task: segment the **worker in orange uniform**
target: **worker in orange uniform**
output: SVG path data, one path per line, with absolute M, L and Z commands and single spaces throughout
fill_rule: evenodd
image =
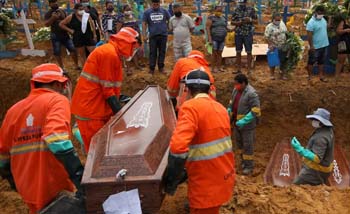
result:
M 208 73 L 198 70 L 190 72 L 185 78 L 186 88 L 192 98 L 184 103 L 179 110 L 179 115 L 176 127 L 170 142 L 170 151 L 168 161 L 165 191 L 172 196 L 175 192 L 178 184 L 184 177 L 186 168 L 188 179 L 188 195 L 191 214 L 219 214 L 219 210 L 221 205 L 231 199 L 233 191 L 235 175 L 234 160 L 234 155 L 232 151 L 230 120 L 225 108 L 219 103 L 214 100 L 209 98 L 210 80 Z
M 210 95 L 214 100 L 216 97 L 216 89 L 214 85 L 214 79 L 210 71 L 208 62 L 206 61 L 203 53 L 197 50 L 192 50 L 187 57 L 181 58 L 177 61 L 173 70 L 168 80 L 167 87 L 169 94 L 174 105 L 178 110 L 182 103 L 188 99 L 187 94 L 184 90 L 184 79 L 188 72 L 192 70 L 202 68 L 209 76 L 211 85 L 210 88 Z
M 129 62 L 138 49 L 138 41 L 137 39 L 139 35 L 135 30 L 129 27 L 123 27 L 117 34 L 111 35 L 108 43 L 96 48 L 89 56 L 78 81 L 72 99 L 72 112 L 76 118 L 78 126 L 82 136 L 86 152 L 88 153 L 91 139 L 96 132 L 109 120 L 112 115 L 117 113 L 121 109 L 121 105 L 119 99 L 123 75 L 121 58 L 124 57 Z
M 82 190 L 80 183 L 84 169 L 79 159 L 70 139 L 70 129 L 71 113 L 68 99 L 62 94 L 68 79 L 63 76 L 63 70 L 55 64 L 43 64 L 32 69 L 31 90 L 29 96 L 17 103 L 9 109 L 2 124 L 0 132 L 0 172 L 1 176 L 9 181 L 13 189 L 16 189 L 30 209 L 30 213 L 36 213 L 56 198 L 56 197 L 62 190 L 73 191 L 75 185 L 81 196 Z

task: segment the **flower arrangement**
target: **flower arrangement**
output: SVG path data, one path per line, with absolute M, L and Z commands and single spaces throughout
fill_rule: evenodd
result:
M 304 43 L 302 39 L 297 35 L 291 32 L 287 32 L 286 35 L 287 39 L 286 44 L 288 50 L 287 57 L 288 59 L 286 63 L 286 67 L 284 68 L 286 72 L 291 72 L 295 69 L 298 64 L 298 62 L 302 59 L 304 50 Z
M 51 32 L 50 27 L 41 27 L 43 28 L 39 28 L 39 30 L 34 33 L 33 37 L 33 41 L 36 42 L 41 41 L 45 41 L 50 40 L 50 36 Z

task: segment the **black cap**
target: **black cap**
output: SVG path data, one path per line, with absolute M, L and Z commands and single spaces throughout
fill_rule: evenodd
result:
M 210 84 L 209 75 L 205 72 L 200 69 L 196 69 L 191 71 L 186 75 L 185 82 L 186 86 L 191 87 L 198 88 L 205 87 L 210 87 Z
M 56 0 L 50 0 L 47 2 L 52 3 L 54 3 L 58 1 Z
M 160 3 L 160 0 L 152 0 L 152 3 Z

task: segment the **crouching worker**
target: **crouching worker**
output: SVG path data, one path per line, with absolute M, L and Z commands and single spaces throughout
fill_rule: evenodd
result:
M 298 176 L 294 181 L 294 184 L 306 184 L 313 185 L 328 184 L 327 180 L 331 173 L 333 169 L 334 152 L 334 137 L 333 126 L 330 120 L 330 114 L 327 110 L 322 108 L 318 108 L 312 115 L 308 115 L 305 117 L 311 120 L 311 124 L 315 130 L 309 140 L 306 148 L 304 148 L 296 138 L 297 137 L 293 137 L 291 144 L 295 151 L 303 157 L 303 163 L 302 168 Z
M 235 175 L 234 160 L 234 155 L 232 151 L 232 147 L 230 125 L 229 117 L 224 107 L 219 103 L 209 97 L 210 79 L 207 73 L 200 70 L 196 70 L 189 73 L 185 79 L 186 87 L 192 98 L 184 103 L 179 110 L 178 120 L 177 125 L 170 142 L 170 152 L 168 160 L 165 191 L 172 196 L 175 192 L 178 184 L 183 181 L 187 171 L 188 181 L 188 195 L 191 214 L 219 214 L 219 210 L 221 205 L 231 199 L 233 191 Z
M 84 169 L 79 159 L 70 139 L 70 123 L 71 119 L 70 106 L 68 99 L 62 95 L 68 79 L 63 74 L 63 70 L 55 64 L 43 64 L 32 69 L 31 88 L 31 92 L 27 97 L 17 103 L 9 109 L 2 124 L 0 132 L 0 172 L 2 177 L 8 180 L 12 187 L 16 189 L 30 209 L 30 213 L 37 213 L 55 199 L 61 191 L 65 190 L 71 192 L 75 191 L 74 185 L 80 197 L 82 194 L 82 189 L 80 183 Z

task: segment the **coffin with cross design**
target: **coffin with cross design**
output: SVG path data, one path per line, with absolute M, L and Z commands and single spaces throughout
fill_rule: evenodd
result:
M 103 213 L 102 206 L 103 202 L 111 195 L 123 191 L 138 188 L 143 213 L 157 213 L 164 197 L 163 190 L 162 178 L 166 169 L 169 143 L 171 136 L 176 124 L 176 118 L 172 104 L 166 91 L 158 86 L 148 86 L 147 88 L 139 92 L 113 117 L 109 121 L 92 139 L 85 167 L 82 183 L 84 185 L 87 197 L 86 204 L 88 213 Z M 116 178 L 116 174 L 122 169 L 126 169 L 127 173 L 124 179 Z
M 290 145 L 290 139 L 286 138 L 281 142 L 276 145 L 272 154 L 269 162 L 264 174 L 264 182 L 278 186 L 287 186 L 292 184 L 294 179 L 297 177 L 301 168 L 302 159 L 301 158 Z M 329 185 L 334 186 L 338 188 L 345 188 L 350 186 L 350 166 L 340 145 L 335 144 L 334 149 L 334 153 L 333 170 L 331 174 L 328 179 Z

